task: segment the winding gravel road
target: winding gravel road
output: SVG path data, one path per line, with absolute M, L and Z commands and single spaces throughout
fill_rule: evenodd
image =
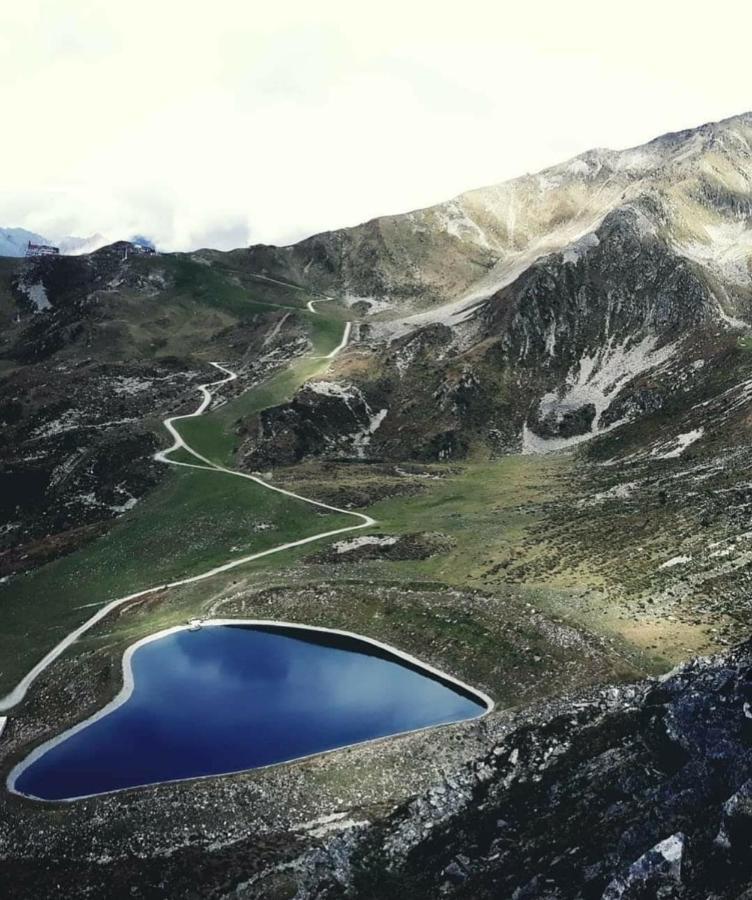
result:
M 303 496 L 268 483 L 258 476 L 235 471 L 215 463 L 188 446 L 173 423 L 202 415 L 209 407 L 214 397 L 209 388 L 217 388 L 236 379 L 238 374 L 214 361 L 212 365 L 225 374 L 226 378 L 199 385 L 202 400 L 194 412 L 165 419 L 163 425 L 174 440 L 172 446 L 155 454 L 155 459 L 166 464 L 208 470 L 252 481 L 266 489 L 323 509 L 358 519 L 357 524 L 322 532 L 294 541 L 289 542 L 233 560 L 196 575 L 145 589 L 110 601 L 56 645 L 25 675 L 12 691 L 0 699 L 0 713 L 10 710 L 24 698 L 30 686 L 67 648 L 115 609 L 131 601 L 164 590 L 198 582 L 264 557 L 323 539 L 374 525 L 376 520 L 364 514 L 340 508 Z M 347 346 L 351 332 L 351 323 L 347 321 L 340 344 L 328 354 L 317 358 L 332 359 Z M 170 455 L 181 448 L 196 459 L 196 463 L 181 462 L 171 459 Z M 4 719 L 0 719 L 0 726 L 5 724 Z

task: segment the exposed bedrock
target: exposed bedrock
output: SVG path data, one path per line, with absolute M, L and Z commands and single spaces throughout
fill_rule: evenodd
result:
M 333 840 L 327 848 L 309 859 L 307 896 L 326 897 L 502 898 L 640 900 L 663 897 L 701 900 L 745 897 L 752 875 L 752 647 L 749 643 L 721 658 L 693 661 L 660 682 L 607 691 L 523 716 L 518 727 L 484 756 L 394 813 L 386 822 Z
M 512 360 L 547 366 L 567 372 L 584 358 L 610 346 L 617 346 L 652 335 L 657 345 L 675 339 L 698 325 L 713 320 L 715 305 L 709 290 L 690 262 L 674 253 L 659 234 L 653 221 L 643 209 L 630 207 L 611 212 L 597 230 L 585 236 L 560 253 L 551 254 L 529 268 L 511 285 L 489 299 L 480 312 L 482 335 L 499 337 Z
M 248 435 L 241 450 L 245 465 L 254 467 L 277 464 L 291 464 L 310 456 L 326 455 L 364 458 L 374 433 L 380 425 L 387 411 L 370 403 L 361 389 L 352 384 L 342 384 L 330 381 L 310 381 L 300 390 L 291 402 L 262 411 L 250 424 L 241 424 L 239 433 Z

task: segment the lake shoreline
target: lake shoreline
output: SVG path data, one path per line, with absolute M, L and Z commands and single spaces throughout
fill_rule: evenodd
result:
M 286 765 L 364 745 L 483 718 L 494 709 L 495 704 L 491 697 L 482 691 L 398 648 L 377 639 L 345 630 L 278 620 L 261 619 L 215 618 L 194 621 L 164 629 L 144 637 L 129 646 L 123 654 L 122 665 L 123 685 L 117 695 L 93 714 L 39 745 L 12 768 L 6 780 L 6 787 L 9 793 L 34 801 L 46 803 L 71 803 L 96 797 L 163 785 L 224 777 Z M 284 632 L 331 636 L 344 639 L 355 646 L 362 645 L 388 661 L 395 660 L 407 668 L 447 687 L 458 694 L 485 708 L 475 716 L 398 731 L 257 766 L 201 775 L 156 781 L 65 798 L 44 798 L 18 789 L 16 785 L 20 777 L 43 756 L 73 736 L 106 717 L 128 702 L 136 688 L 132 662 L 134 655 L 140 648 L 174 634 L 201 628 L 242 627 L 251 629 Z

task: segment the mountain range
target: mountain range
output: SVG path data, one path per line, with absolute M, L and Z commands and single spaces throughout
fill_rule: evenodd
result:
M 593 150 L 539 173 L 466 193 L 439 205 L 313 236 L 293 245 L 149 254 L 125 240 L 76 255 L 0 261 L 0 696 L 13 689 L 68 634 L 78 635 L 0 722 L 0 771 L 108 703 L 122 683 L 122 654 L 155 630 L 217 616 L 295 622 L 356 632 L 393 645 L 489 695 L 496 706 L 482 718 L 234 776 L 170 783 L 53 807 L 0 793 L 0 864 L 18 896 L 100 896 L 121 882 L 136 896 L 435 898 L 748 900 L 751 888 L 750 635 L 752 631 L 752 483 L 752 113 L 616 150 Z M 343 512 L 368 521 L 358 536 L 333 540 Z M 166 467 L 167 424 L 179 416 L 182 446 Z M 89 626 L 93 613 L 119 598 L 124 603 Z M 251 550 L 263 558 L 227 569 Z M 18 245 L 37 236 L 1 232 Z M 219 363 L 228 377 L 210 391 Z
M 595 150 L 538 174 L 465 194 L 448 203 L 409 214 L 378 219 L 358 227 L 319 235 L 288 248 L 252 247 L 248 253 L 252 269 L 268 276 L 308 284 L 362 310 L 370 366 L 361 366 L 358 387 L 372 407 L 377 402 L 391 410 L 372 440 L 379 453 L 405 453 L 405 443 L 422 456 L 466 454 L 478 442 L 494 452 L 551 450 L 606 432 L 667 406 L 676 378 L 699 384 L 711 376 L 714 354 L 723 354 L 750 319 L 750 231 L 752 117 L 745 115 L 692 130 L 664 136 L 642 147 L 620 152 Z M 253 449 L 256 458 L 275 451 L 275 423 L 265 423 Z M 303 409 L 285 413 L 286 431 L 311 431 Z M 432 372 L 416 386 L 411 374 L 429 356 Z M 416 399 L 416 389 L 427 394 L 405 422 L 399 411 Z M 703 422 L 691 416 L 682 423 L 682 434 L 694 434 Z M 704 361 L 695 356 L 698 341 L 706 345 Z M 306 440 L 297 436 L 298 452 L 310 452 Z

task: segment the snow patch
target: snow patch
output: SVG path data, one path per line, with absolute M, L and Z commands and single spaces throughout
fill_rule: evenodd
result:
M 539 402 L 539 416 L 544 417 L 554 416 L 560 419 L 565 414 L 591 403 L 596 408 L 591 431 L 568 438 L 543 438 L 535 434 L 526 424 L 523 428 L 522 452 L 526 454 L 550 452 L 572 446 L 596 435 L 606 433 L 628 420 L 619 420 L 601 428 L 599 423 L 602 413 L 606 410 L 622 387 L 640 374 L 663 364 L 676 352 L 676 344 L 669 344 L 659 349 L 655 348 L 658 340 L 655 335 L 647 335 L 639 341 L 628 341 L 617 345 L 612 337 L 606 346 L 591 353 L 585 353 L 570 371 L 562 388 L 546 393 Z
M 666 561 L 659 566 L 659 570 L 662 570 L 685 564 L 691 561 L 692 557 L 684 555 L 676 556 Z
M 545 338 L 545 350 L 548 355 L 553 358 L 555 354 L 556 340 L 556 321 L 552 320 L 547 327 Z
M 41 280 L 34 283 L 28 283 L 24 281 L 19 281 L 18 286 L 19 290 L 31 301 L 35 308 L 35 314 L 51 308 L 44 284 Z
M 398 538 L 394 536 L 382 537 L 368 535 L 337 542 L 332 546 L 338 554 L 347 553 L 365 546 L 392 546 L 397 543 Z
M 372 435 L 377 431 L 388 413 L 388 409 L 384 408 L 375 413 L 370 415 L 369 425 L 361 432 L 352 435 L 353 445 L 359 458 L 364 458 L 366 450 L 371 440 Z
M 563 251 L 563 259 L 564 263 L 575 264 L 586 255 L 592 249 L 596 248 L 600 243 L 598 236 L 594 231 L 585 235 L 573 243 Z
M 675 446 L 670 450 L 662 452 L 658 452 L 659 448 L 655 449 L 651 452 L 651 456 L 658 459 L 670 459 L 680 457 L 687 448 L 701 438 L 704 433 L 704 428 L 702 427 L 694 430 L 677 436 L 672 442 Z

